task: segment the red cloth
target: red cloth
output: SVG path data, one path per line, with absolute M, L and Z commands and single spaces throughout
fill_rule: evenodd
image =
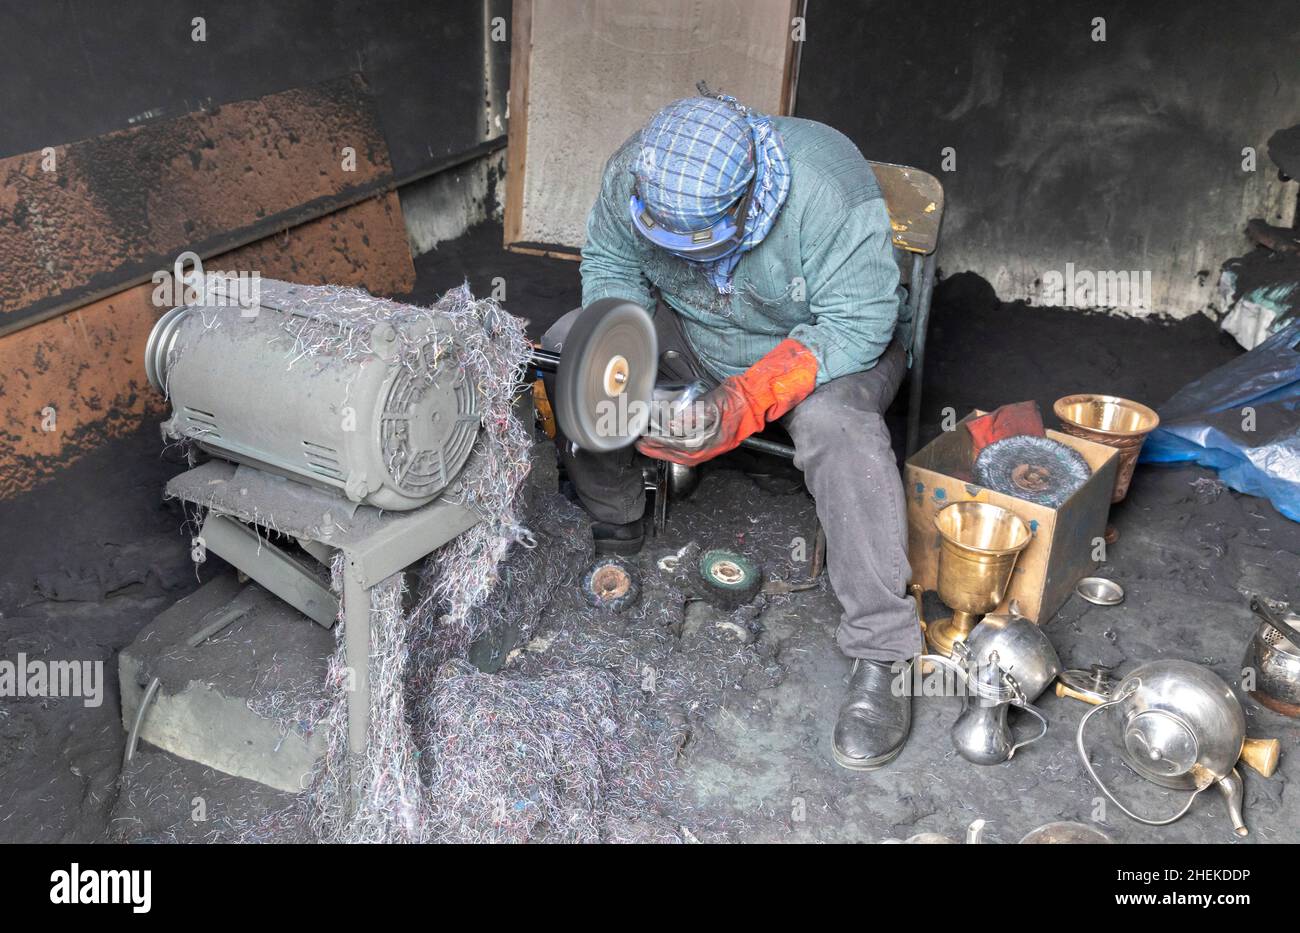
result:
M 702 406 L 716 406 L 717 416 L 702 447 L 687 449 L 674 443 L 674 438 L 646 435 L 637 442 L 637 447 L 644 455 L 688 466 L 694 466 L 735 448 L 745 439 L 763 428 L 766 423 L 780 418 L 811 394 L 815 387 L 818 366 L 815 354 L 799 342 L 788 337 L 742 374 L 728 378 L 700 399 Z
M 1043 437 L 1045 433 L 1042 417 L 1037 403 L 1033 400 L 1004 405 L 993 411 L 965 423 L 973 441 L 973 456 L 977 456 L 983 448 L 996 441 L 1015 436 L 1029 435 Z

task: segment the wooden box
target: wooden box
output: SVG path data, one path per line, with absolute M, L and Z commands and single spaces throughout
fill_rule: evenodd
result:
M 1041 624 L 1051 618 L 1069 596 L 1079 579 L 1090 574 L 1098 565 L 1096 558 L 1106 528 L 1118 457 L 1116 449 L 1049 430 L 1046 435 L 1079 451 L 1092 469 L 1092 477 L 1064 503 L 1055 509 L 986 489 L 970 479 L 972 441 L 964 423 L 984 413 L 977 410 L 908 459 L 904 468 L 904 484 L 907 503 L 912 582 L 928 590 L 936 590 L 940 540 L 934 518 L 942 508 L 956 501 L 975 500 L 987 502 L 1013 511 L 1028 523 L 1033 537 L 1017 561 L 1007 595 L 999 610 L 1004 612 L 1012 599 L 1017 600 L 1023 616 Z

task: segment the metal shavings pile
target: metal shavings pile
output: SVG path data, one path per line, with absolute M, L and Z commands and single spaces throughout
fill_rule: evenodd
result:
M 766 643 L 743 643 L 728 632 L 751 629 L 769 602 L 764 596 L 727 614 L 709 608 L 697 613 L 686 612 L 689 570 L 671 574 L 658 570 L 651 559 L 642 559 L 639 566 L 640 601 L 620 614 L 591 608 L 573 586 L 556 595 L 543 620 L 545 650 L 525 651 L 512 668 L 521 676 L 538 676 L 575 666 L 613 673 L 624 685 L 639 692 L 641 713 L 648 727 L 646 739 L 656 760 L 675 766 L 698 725 L 737 688 L 764 689 L 780 683 L 786 672 Z M 680 803 L 669 793 L 660 800 L 682 819 L 687 817 Z M 692 827 L 702 828 L 697 816 Z
M 264 286 L 262 298 L 273 303 L 279 297 L 293 308 L 293 313 L 284 315 L 281 327 L 293 340 L 290 367 L 305 358 L 326 355 L 347 361 L 372 355 L 376 336 L 388 337 L 395 341 L 396 360 L 415 378 L 427 379 L 447 352 L 453 352 L 449 334 L 440 332 L 429 309 L 375 297 L 360 289 L 332 285 L 304 286 L 270 281 Z M 438 305 L 454 304 L 463 315 L 466 303 L 475 303 L 466 285 L 445 294 Z
M 543 445 L 535 449 L 533 468 L 524 489 L 521 512 L 537 546 L 513 548 L 498 569 L 498 583 L 492 597 L 474 609 L 469 624 L 474 631 L 487 633 L 476 641 L 470 660 L 482 669 L 491 671 L 501 668 L 511 650 L 531 638 L 557 594 L 572 591 L 595 555 L 589 519 L 583 510 L 558 493 L 553 449 Z
M 1212 502 L 1218 499 L 1227 488 L 1221 481 L 1214 477 L 1201 476 L 1187 484 L 1192 488 L 1195 500 L 1203 504 Z
M 533 468 L 515 501 L 520 517 L 539 541 L 535 550 L 513 545 L 494 571 L 498 582 L 490 597 L 468 613 L 464 624 L 477 636 L 471 656 L 479 666 L 504 666 L 498 674 L 481 673 L 446 653 L 436 613 L 401 613 L 404 580 L 396 576 L 378 589 L 374 603 L 372 676 L 376 688 L 363 808 L 349 821 L 339 804 L 349 790 L 343 705 L 334 705 L 320 728 L 334 741 L 309 793 L 261 809 L 261 818 L 224 812 L 214 838 L 253 841 L 689 841 L 733 838 L 743 822 L 735 815 L 721 817 L 707 801 L 691 800 L 678 770 L 708 729 L 710 710 L 779 683 L 785 672 L 768 638 L 742 644 L 733 633 L 742 628 L 758 632 L 763 607 L 780 607 L 790 596 L 769 597 L 730 613 L 684 611 L 699 543 L 672 550 L 680 559 L 674 572 L 656 567 L 664 548 L 651 543 L 638 561 L 643 599 L 623 614 L 599 611 L 585 602 L 575 583 L 592 558 L 588 516 L 557 491 L 553 448 L 541 444 L 532 452 Z M 725 506 L 751 485 L 736 473 L 705 479 L 707 493 L 682 504 L 673 519 L 685 528 L 711 527 L 721 534 L 709 544 L 735 541 L 763 562 L 768 572 L 789 574 L 788 533 L 757 541 L 748 509 Z M 799 527 L 811 508 L 800 496 L 759 503 L 769 510 L 778 507 L 785 527 Z M 339 697 L 349 675 L 340 653 L 330 663 L 328 693 Z M 191 833 L 151 827 L 139 837 L 159 839 Z
M 590 668 L 526 678 L 475 673 L 463 660 L 482 633 L 504 623 L 535 624 L 555 590 L 589 554 L 589 537 L 560 527 L 536 531 L 550 546 L 559 535 L 571 542 L 552 551 L 569 557 L 556 563 L 528 549 L 536 540 L 520 518 L 532 436 L 512 411 L 521 372 L 531 350 L 521 322 L 490 301 L 476 301 L 465 286 L 448 293 L 430 310 L 372 298 L 352 289 L 297 287 L 294 293 L 296 314 L 285 326 L 294 340 L 293 361 L 323 353 L 346 356 L 369 352 L 371 334 L 389 324 L 399 333 L 434 334 L 430 340 L 399 349 L 400 362 L 422 377 L 453 353 L 457 378 L 469 379 L 477 391 L 483 429 L 460 479 L 462 502 L 482 514 L 484 520 L 431 555 L 413 581 L 398 573 L 371 590 L 370 718 L 367 753 L 360 762 L 348 756 L 346 700 L 350 679 L 343 643 L 343 624 L 336 627 L 338 647 L 330 662 L 326 685 L 331 701 L 323 723 L 328 748 L 309 789 L 296 800 L 297 821 L 276 812 L 241 834 L 247 840 L 301 838 L 332 842 L 421 842 L 484 839 L 587 841 L 602 838 L 646 838 L 635 826 L 644 805 L 639 788 L 654 788 L 654 777 L 630 750 L 636 712 L 610 674 Z M 503 598 L 487 599 L 505 573 Z M 332 585 L 341 592 L 341 565 L 336 559 Z M 360 773 L 359 797 L 348 807 L 356 774 Z
M 346 690 L 349 681 L 341 625 L 336 627 L 339 645 L 327 675 L 335 697 L 327 718 L 327 753 L 304 800 L 306 820 L 314 839 L 343 842 L 422 842 L 435 840 L 431 808 L 438 793 L 423 783 L 415 765 L 422 752 L 413 729 L 416 702 L 428 695 L 432 674 L 446 660 L 464 655 L 477 633 L 470 614 L 492 590 L 500 560 L 524 533 L 516 517 L 517 495 L 529 468 L 530 434 L 511 411 L 525 362 L 532 351 L 521 321 L 488 300 L 476 300 L 465 286 L 449 291 L 429 310 L 375 298 L 351 288 L 295 289 L 299 312 L 292 320 L 296 359 L 321 353 L 347 355 L 368 352 L 372 333 L 390 326 L 400 339 L 399 362 L 424 379 L 451 353 L 455 353 L 456 378 L 468 380 L 477 390 L 482 430 L 460 479 L 464 503 L 478 511 L 484 520 L 431 555 L 420 571 L 413 608 L 407 611 L 407 581 L 400 573 L 371 590 L 370 719 L 367 752 L 363 761 L 348 760 Z M 360 795 L 353 807 L 347 806 L 355 769 L 360 769 Z M 333 585 L 342 592 L 337 563 Z
M 331 659 L 327 679 L 336 697 L 326 718 L 327 751 L 302 802 L 306 809 L 306 822 L 313 839 L 325 842 L 431 842 L 427 789 L 421 785 L 416 766 L 418 754 L 408 712 L 408 672 L 417 668 L 411 662 L 416 642 L 426 639 L 434 620 L 417 612 L 408 617 L 401 609 L 406 586 L 400 573 L 371 589 L 370 718 L 366 756 L 354 760 L 348 753 L 346 698 L 351 681 L 343 640 L 343 623 L 338 628 L 339 648 Z M 354 807 L 348 807 L 355 768 L 359 770 L 359 795 Z M 424 639 L 413 638 L 417 629 L 424 629 Z M 341 560 L 335 560 L 336 580 L 341 570 Z
M 262 718 L 272 720 L 279 725 L 282 735 L 292 730 L 304 736 L 312 736 L 331 701 L 324 684 L 314 679 L 297 683 L 287 680 L 282 665 L 274 662 L 259 672 L 250 690 L 246 705 L 249 710 Z
M 645 796 L 657 797 L 659 777 L 651 762 L 633 745 L 631 733 L 639 716 L 632 693 L 608 672 L 582 667 L 531 678 L 484 674 L 462 661 L 447 663 L 429 695 L 424 717 L 430 726 L 422 744 L 430 750 L 427 784 L 440 790 L 436 816 L 440 838 L 461 842 L 587 842 L 678 838 L 666 823 L 649 821 L 655 807 Z

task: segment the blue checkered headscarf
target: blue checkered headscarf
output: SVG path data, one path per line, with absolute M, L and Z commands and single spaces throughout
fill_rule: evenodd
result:
M 732 292 L 732 274 L 742 254 L 760 243 L 772 227 L 790 189 L 790 172 L 782 139 L 768 117 L 749 110 L 727 96 L 685 98 L 660 110 L 642 131 L 640 153 L 633 167 L 639 195 L 654 221 L 678 233 L 696 232 L 718 222 L 744 195 L 752 179 L 755 185 L 740 247 L 734 253 L 707 264 L 709 277 L 721 294 Z

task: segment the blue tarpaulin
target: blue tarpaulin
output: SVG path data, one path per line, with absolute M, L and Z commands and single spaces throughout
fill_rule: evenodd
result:
M 1147 438 L 1140 461 L 1156 463 L 1194 462 L 1217 470 L 1221 481 L 1234 490 L 1267 498 L 1289 519 L 1300 522 L 1300 350 L 1300 321 L 1295 321 L 1245 354 L 1184 387 L 1159 410 L 1162 425 Z

